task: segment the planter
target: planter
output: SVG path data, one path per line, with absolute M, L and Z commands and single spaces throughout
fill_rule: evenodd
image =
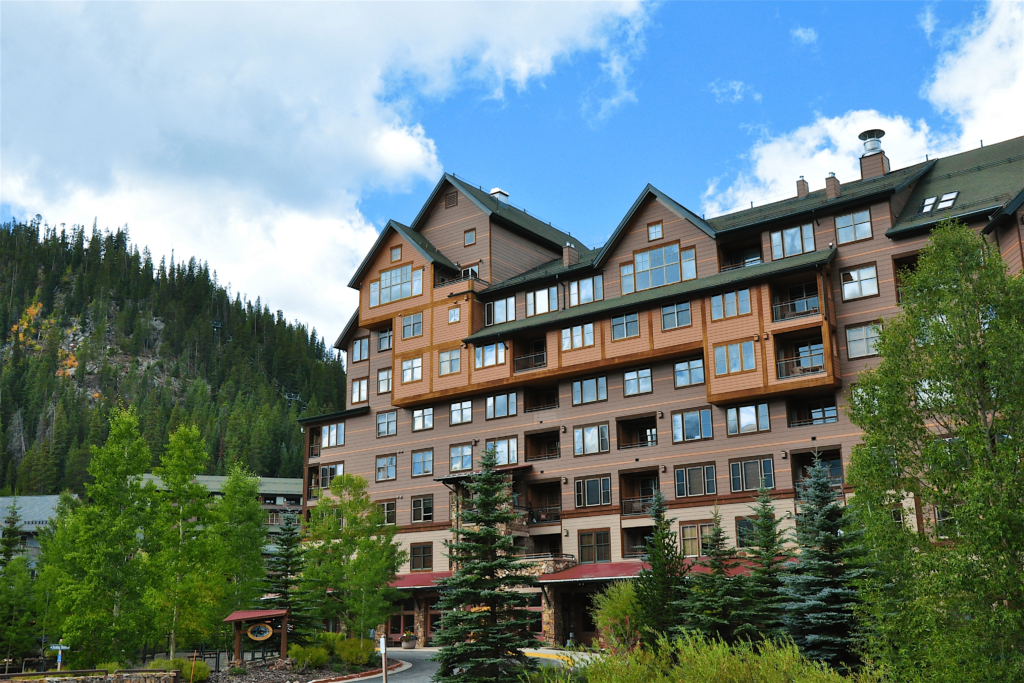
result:
M 402 649 L 413 649 L 416 647 L 417 637 L 413 637 L 406 640 L 402 640 L 401 643 Z

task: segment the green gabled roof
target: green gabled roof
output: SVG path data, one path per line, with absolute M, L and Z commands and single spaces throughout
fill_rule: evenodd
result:
M 719 235 L 748 228 L 766 222 L 791 218 L 822 209 L 831 212 L 847 204 L 858 203 L 872 196 L 894 194 L 919 178 L 937 162 L 933 160 L 920 163 L 873 178 L 841 183 L 841 195 L 834 199 L 828 199 L 824 189 L 814 191 L 803 197 L 797 197 L 713 218 L 707 221 Z
M 391 219 L 378 236 L 374 244 L 356 270 L 347 286 L 357 288 L 359 282 L 372 262 L 377 250 L 385 239 L 390 230 L 400 235 L 413 245 L 430 263 L 436 263 L 450 270 L 458 272 L 459 268 L 446 257 L 424 237 L 410 228 Z
M 837 250 L 833 247 L 827 250 L 817 251 L 759 265 L 722 272 L 709 276 L 570 308 L 562 309 L 550 314 L 541 315 L 484 328 L 464 339 L 464 342 L 476 344 L 506 338 L 529 328 L 543 328 L 590 318 L 604 317 L 613 312 L 637 308 L 696 294 L 702 292 L 818 267 L 826 264 L 834 258 Z
M 903 236 L 927 229 L 947 217 L 966 217 L 979 214 L 992 215 L 1024 190 L 1024 136 L 939 159 L 929 173 L 918 183 L 893 227 L 886 232 L 887 237 Z M 933 196 L 939 197 L 954 190 L 959 192 L 954 205 L 948 210 L 920 213 L 924 199 Z
M 339 336 L 335 342 L 333 348 L 341 350 L 346 346 L 350 335 L 358 328 L 359 314 L 359 309 L 358 306 Z
M 537 282 L 563 275 L 571 274 L 583 276 L 583 271 L 592 269 L 595 256 L 599 251 L 584 248 L 578 250 L 579 256 L 579 262 L 566 267 L 561 258 L 549 262 L 508 279 L 490 286 L 478 294 L 483 298 L 487 298 L 490 294 L 530 283 Z
M 545 242 L 554 249 L 559 250 L 568 242 L 578 242 L 568 234 L 514 206 L 497 200 L 481 188 L 472 185 L 452 175 L 446 174 L 446 178 L 492 217 L 496 218 L 505 223 L 522 229 Z
M 1016 212 L 1024 202 L 1024 189 L 1022 189 L 1015 197 L 1001 207 L 992 217 L 989 222 L 983 230 L 984 234 L 989 234 L 1001 223 L 1007 220 L 1012 220 Z

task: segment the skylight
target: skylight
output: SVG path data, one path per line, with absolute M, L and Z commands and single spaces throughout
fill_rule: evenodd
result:
M 954 205 L 958 195 L 958 190 L 953 192 L 945 193 L 941 198 L 936 208 L 940 210 L 950 208 Z
M 931 211 L 934 206 L 937 199 L 936 195 L 925 199 L 922 204 L 920 211 L 920 213 L 926 213 Z

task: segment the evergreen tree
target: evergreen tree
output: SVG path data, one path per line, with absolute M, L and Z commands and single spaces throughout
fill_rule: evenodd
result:
M 265 568 L 263 558 L 267 535 L 265 521 L 266 515 L 261 505 L 259 491 L 259 479 L 238 463 L 230 468 L 220 497 L 213 509 L 215 521 L 213 529 L 214 544 L 218 551 L 214 559 L 221 574 L 228 581 L 221 612 L 225 615 L 240 609 L 248 609 L 261 593 L 265 578 Z
M 523 653 L 523 649 L 535 646 L 536 641 L 529 632 L 531 614 L 527 609 L 529 596 L 516 588 L 535 586 L 535 580 L 528 572 L 531 566 L 516 558 L 514 538 L 504 530 L 516 519 L 509 484 L 505 474 L 495 469 L 496 455 L 493 447 L 487 449 L 481 457 L 480 471 L 471 475 L 466 482 L 468 498 L 458 512 L 455 540 L 446 544 L 455 567 L 454 576 L 440 581 L 440 608 L 443 612 L 441 627 L 434 640 L 442 647 L 436 658 L 440 666 L 433 680 L 446 683 L 499 683 L 519 681 L 523 669 L 535 666 Z
M 834 667 L 856 665 L 858 658 L 854 651 L 855 610 L 857 593 L 854 583 L 865 575 L 864 569 L 856 565 L 864 553 L 860 541 L 864 530 L 851 530 L 846 517 L 846 508 L 840 502 L 829 475 L 829 467 L 816 458 L 807 478 L 797 484 L 798 506 L 796 537 L 799 552 L 799 562 L 788 565 L 781 577 L 785 628 L 804 656 L 827 663 Z
M 676 603 L 683 630 L 694 631 L 732 643 L 745 631 L 743 617 L 746 610 L 746 578 L 738 573 L 741 563 L 736 549 L 727 546 L 727 537 L 723 528 L 721 515 L 716 505 L 713 514 L 712 531 L 701 539 L 703 557 L 691 569 L 683 598 Z
M 0 538 L 0 569 L 7 565 L 14 557 L 20 553 L 22 548 L 21 523 L 20 509 L 18 503 L 18 499 L 15 495 L 11 500 L 5 512 Z
M 290 609 L 289 624 L 292 635 L 296 642 L 304 641 L 313 633 L 315 625 L 307 594 L 299 588 L 305 568 L 305 555 L 300 534 L 300 526 L 293 515 L 287 515 L 279 533 L 268 538 L 269 554 L 265 561 L 266 573 L 265 587 L 263 592 L 266 597 L 260 601 L 261 609 Z
M 15 557 L 0 569 L 0 658 L 17 660 L 38 653 L 36 637 L 41 636 L 37 585 L 31 576 L 28 557 Z
M 645 559 L 651 568 L 643 568 L 635 581 L 634 589 L 638 608 L 637 623 L 643 641 L 650 646 L 677 625 L 677 613 L 665 607 L 675 603 L 683 597 L 683 585 L 688 569 L 688 565 L 679 550 L 675 533 L 671 531 L 671 524 L 666 518 L 666 507 L 664 498 L 660 491 L 656 491 L 650 512 L 654 525 L 654 534 L 646 539 L 645 550 Z
M 746 550 L 746 558 L 752 565 L 746 584 L 747 593 L 743 618 L 744 628 L 740 629 L 739 635 L 753 640 L 779 638 L 784 636 L 785 632 L 782 619 L 784 614 L 783 603 L 787 601 L 781 594 L 782 576 L 792 555 L 791 551 L 785 547 L 786 532 L 781 529 L 782 519 L 776 517 L 770 492 L 763 487 L 758 490 L 757 506 L 752 509 L 754 513 L 752 543 Z

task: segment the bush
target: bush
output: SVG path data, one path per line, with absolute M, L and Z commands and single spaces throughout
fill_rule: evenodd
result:
M 597 627 L 601 647 L 608 649 L 614 655 L 624 654 L 634 649 L 640 641 L 640 635 L 637 626 L 638 605 L 635 592 L 635 587 L 633 581 L 620 581 L 611 584 L 603 591 L 594 596 L 591 612 Z
M 320 645 L 330 652 L 335 652 L 338 644 L 346 639 L 345 634 L 333 632 L 320 631 L 313 634 L 311 642 L 316 645 Z
M 194 663 L 194 671 L 192 659 L 180 658 L 176 658 L 172 660 L 162 659 L 154 660 L 146 667 L 150 669 L 169 671 L 174 670 L 180 671 L 180 679 L 183 683 L 191 679 L 195 683 L 199 683 L 208 679 L 211 673 L 210 667 L 203 660 L 197 659 Z
M 357 639 L 345 639 L 337 642 L 335 646 L 335 653 L 342 661 L 351 666 L 356 667 L 364 667 L 368 665 L 375 653 L 375 649 L 374 642 L 367 639 L 363 640 Z
M 325 665 L 329 658 L 329 652 L 323 647 L 314 645 L 305 647 L 297 644 L 289 645 L 288 654 L 295 661 L 298 668 L 304 670 L 310 668 L 316 669 Z
M 233 676 L 244 675 L 247 673 L 247 669 L 243 667 L 233 666 L 228 671 L 229 675 Z

